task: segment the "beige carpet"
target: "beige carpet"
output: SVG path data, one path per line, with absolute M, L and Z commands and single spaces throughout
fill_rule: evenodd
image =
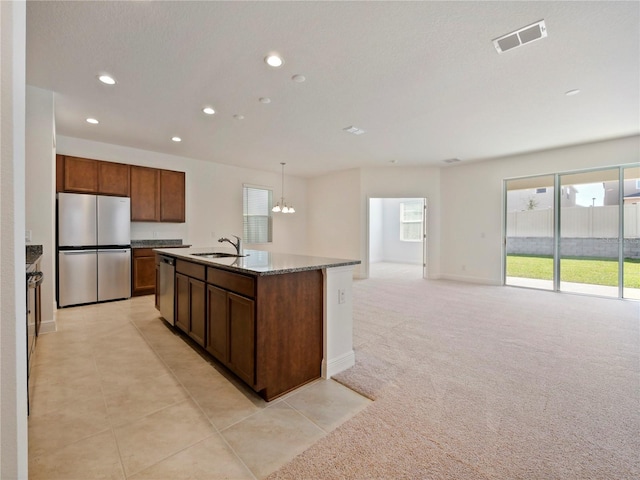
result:
M 267 478 L 271 479 L 640 479 L 640 303 L 506 287 L 475 285 L 441 281 L 368 279 L 354 283 L 354 329 L 357 365 L 339 376 L 339 381 L 376 400 L 372 405 Z

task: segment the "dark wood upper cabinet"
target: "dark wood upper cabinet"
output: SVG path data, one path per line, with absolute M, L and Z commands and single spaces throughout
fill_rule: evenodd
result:
M 66 192 L 131 197 L 131 221 L 184 223 L 186 218 L 185 211 L 185 172 L 176 171 L 61 155 L 56 155 L 56 192 Z
M 56 193 L 65 191 L 64 186 L 64 177 L 65 173 L 64 169 L 65 163 L 65 159 L 64 155 L 56 154 Z
M 160 170 L 160 222 L 177 222 L 175 223 L 185 222 L 185 173 L 176 171 L 164 170 Z
M 77 157 L 65 156 L 64 159 L 63 179 L 64 185 L 64 191 L 71 192 L 94 194 L 98 193 L 98 161 L 96 160 L 81 158 Z
M 129 196 L 129 173 L 130 165 L 62 155 L 56 155 L 56 191 L 120 196 Z
M 98 191 L 100 194 L 120 196 L 124 196 L 128 197 L 130 194 L 130 165 L 111 162 L 100 161 L 98 164 Z
M 157 169 L 138 166 L 131 166 L 130 173 L 131 218 L 131 221 L 160 221 L 160 171 Z

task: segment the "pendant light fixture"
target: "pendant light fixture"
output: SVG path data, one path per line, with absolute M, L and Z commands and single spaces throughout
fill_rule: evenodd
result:
M 276 205 L 272 208 L 272 212 L 279 213 L 295 213 L 293 206 L 289 206 L 285 203 L 284 196 L 284 169 L 285 163 L 281 161 L 282 171 L 282 193 L 280 201 L 276 203 Z

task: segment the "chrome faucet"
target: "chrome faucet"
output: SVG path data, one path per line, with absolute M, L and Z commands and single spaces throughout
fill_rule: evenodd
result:
M 235 248 L 238 256 L 242 256 L 243 254 L 242 239 L 235 235 L 231 235 L 237 239 L 237 242 L 233 242 L 233 241 L 225 237 L 218 239 L 219 244 L 220 243 L 225 242 L 231 243 Z

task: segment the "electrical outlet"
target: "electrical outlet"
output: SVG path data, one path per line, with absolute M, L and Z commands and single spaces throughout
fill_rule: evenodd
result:
M 343 289 L 338 289 L 338 304 L 344 304 L 345 302 L 345 290 Z
M 31 242 L 32 240 L 32 230 L 26 230 L 25 233 L 25 242 Z
M 461 271 L 466 271 L 466 265 L 462 265 L 461 267 Z
M 155 232 L 154 230 L 153 234 L 153 238 L 156 239 L 158 238 L 158 232 Z

